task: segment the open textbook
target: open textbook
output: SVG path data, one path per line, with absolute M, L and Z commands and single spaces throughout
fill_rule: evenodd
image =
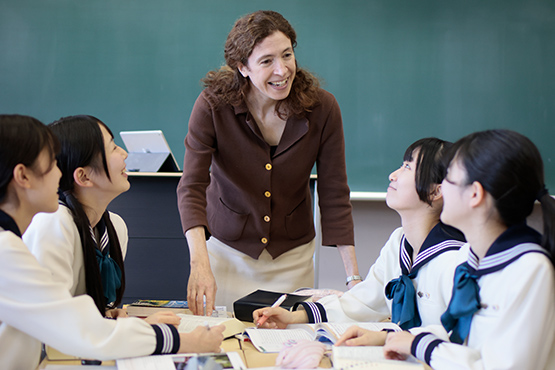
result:
M 351 326 L 356 325 L 369 330 L 380 331 L 383 329 L 390 329 L 396 331 L 401 331 L 400 327 L 393 323 L 389 322 L 383 322 L 333 323 L 325 322 L 327 323 L 309 324 L 294 324 L 290 325 L 285 329 L 266 329 L 248 328 L 245 330 L 254 346 L 261 352 L 269 353 L 276 352 L 280 352 L 284 345 L 289 345 L 294 344 L 301 340 L 316 340 L 324 342 L 335 343 L 344 332 Z
M 379 346 L 334 346 L 332 360 L 334 369 L 343 370 L 365 369 L 388 370 L 411 370 L 424 369 L 424 366 L 412 357 L 405 361 L 389 360 L 384 357 L 383 347 Z
M 223 334 L 225 338 L 231 337 L 237 334 L 242 334 L 249 325 L 235 318 L 204 316 L 199 316 L 187 314 L 177 314 L 181 319 L 180 325 L 178 327 L 178 332 L 190 332 L 200 325 L 206 325 L 211 326 L 224 325 L 225 327 Z

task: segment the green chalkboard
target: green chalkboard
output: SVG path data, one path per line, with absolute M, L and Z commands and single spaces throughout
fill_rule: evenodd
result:
M 201 0 L 1 0 L 0 8 L 0 112 L 30 114 L 47 123 L 64 115 L 92 114 L 106 122 L 114 131 L 162 129 L 181 165 L 184 152 L 183 141 L 191 108 L 201 89 L 199 81 L 208 70 L 218 68 L 223 62 L 223 43 L 234 21 L 242 15 L 258 9 L 278 10 L 293 24 L 298 34 L 297 61 L 321 77 L 325 88 L 336 96 L 342 109 L 346 138 L 349 182 L 353 191 L 386 191 L 388 174 L 399 165 L 403 151 L 412 141 L 425 136 L 437 136 L 451 140 L 473 131 L 489 128 L 511 128 L 526 134 L 539 146 L 545 161 L 548 188 L 555 189 L 555 4 L 552 0 L 452 0 L 344 0 Z

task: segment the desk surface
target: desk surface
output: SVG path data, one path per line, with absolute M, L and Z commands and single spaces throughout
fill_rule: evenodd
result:
M 266 367 L 270 367 L 275 365 L 275 361 L 277 357 L 278 353 L 261 353 L 248 341 L 242 342 L 235 338 L 230 338 L 223 341 L 221 348 L 226 352 L 238 352 L 240 355 L 247 368 Z M 47 351 L 49 357 L 42 361 L 38 369 L 45 369 L 47 365 L 70 365 L 77 366 L 81 365 L 81 360 L 74 357 L 66 355 L 52 348 L 48 348 Z M 328 357 L 324 357 L 320 364 L 320 367 L 325 368 L 331 368 L 331 363 Z M 101 366 L 115 366 L 115 361 L 103 361 Z
M 277 353 L 261 353 L 248 341 L 241 341 L 235 338 L 229 338 L 224 341 L 221 347 L 224 352 L 237 352 L 241 357 L 246 367 L 249 368 L 270 367 L 275 366 L 275 362 L 278 355 Z M 38 369 L 45 369 L 47 365 L 66 365 L 81 366 L 81 360 L 64 354 L 50 348 L 47 351 L 51 357 L 57 360 L 52 360 L 46 359 L 41 362 Z M 324 356 L 319 365 L 320 368 L 330 368 L 332 367 L 330 359 L 327 355 Z M 115 361 L 103 361 L 102 366 L 107 366 L 116 367 Z M 429 366 L 423 364 L 425 370 L 432 370 Z M 82 367 L 85 369 L 88 367 Z

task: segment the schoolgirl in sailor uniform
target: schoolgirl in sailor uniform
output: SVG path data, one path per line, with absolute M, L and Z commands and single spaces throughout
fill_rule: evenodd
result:
M 549 195 L 544 185 L 543 164 L 538 150 L 530 140 L 516 132 L 505 130 L 490 130 L 469 135 L 455 143 L 447 176 L 443 182 L 444 208 L 441 218 L 445 222 L 459 228 L 466 236 L 470 246 L 466 261 L 455 269 L 453 294 L 447 310 L 441 317 L 442 326 L 413 329 L 411 333 L 389 333 L 384 350 L 387 357 L 397 358 L 412 354 L 436 369 L 555 369 L 555 271 L 553 266 L 555 201 Z M 535 199 L 541 202 L 544 224 L 543 236 L 525 224 L 526 218 L 532 211 Z
M 61 150 L 57 157 L 58 166 L 62 172 L 58 194 L 60 206 L 57 212 L 49 214 L 40 214 L 35 217 L 24 236 L 24 241 L 41 264 L 52 271 L 53 277 L 67 286 L 72 295 L 90 294 L 102 314 L 112 317 L 125 315 L 125 311 L 118 310 L 125 288 L 125 273 L 123 261 L 126 253 L 128 237 L 126 224 L 120 216 L 105 210 L 109 203 L 120 194 L 128 190 L 130 186 L 125 172 L 127 153 L 113 142 L 113 135 L 107 126 L 95 117 L 82 115 L 66 117 L 51 124 L 50 128 L 61 144 Z
M 333 295 L 327 296 L 314 303 L 302 303 L 299 311 L 289 313 L 284 310 L 257 310 L 254 314 L 255 321 L 262 315 L 270 316 L 265 327 L 280 327 L 289 322 L 312 322 L 331 321 L 336 322 L 381 321 L 390 317 L 404 329 L 425 324 L 439 323 L 438 317 L 447 307 L 452 288 L 451 269 L 463 261 L 457 252 L 464 243 L 464 237 L 459 231 L 440 222 L 439 217 L 443 205 L 439 185 L 444 175 L 444 167 L 442 163 L 442 154 L 451 144 L 435 138 L 426 138 L 413 143 L 405 152 L 403 166 L 390 174 L 390 184 L 386 198 L 388 206 L 398 212 L 401 217 L 403 227 L 395 229 L 363 282 L 358 284 L 340 297 Z
M 40 213 L 35 216 L 31 224 L 23 236 L 23 241 L 41 264 L 51 270 L 54 279 L 64 284 L 73 296 L 87 294 L 83 249 L 80 235 L 71 211 L 65 203 L 59 202 L 58 210 L 53 213 Z M 125 258 L 128 240 L 127 226 L 120 216 L 112 212 L 108 213 L 120 244 L 122 257 Z M 108 237 L 101 238 L 104 243 L 103 251 L 110 251 L 106 249 Z
M 464 239 L 459 231 L 440 222 L 436 224 L 427 236 L 414 262 L 412 260 L 412 248 L 405 236 L 401 227 L 394 231 L 382 249 L 378 258 L 363 282 L 357 285 L 339 297 L 335 295 L 326 296 L 314 303 L 303 303 L 309 322 L 319 322 L 323 321 L 336 322 L 382 321 L 392 317 L 392 321 L 406 329 L 421 325 L 421 323 L 429 324 L 438 323 L 437 318 L 447 307 L 452 289 L 452 266 L 461 263 L 461 257 L 457 252 L 464 243 Z M 398 288 L 398 284 L 405 285 Z
M 58 206 L 57 188 L 61 175 L 54 158 L 59 144 L 48 128 L 34 118 L 15 115 L 0 115 L 0 361 L 3 369 L 36 369 L 40 360 L 41 341 L 70 355 L 103 360 L 161 353 L 218 351 L 222 338 L 223 327 L 207 329 L 201 326 L 190 334 L 177 332 L 175 326 L 163 324 L 150 325 L 144 320 L 133 318 L 124 318 L 117 320 L 107 320 L 101 315 L 92 299 L 86 295 L 72 297 L 65 285 L 53 280 L 51 271 L 41 266 L 20 238 L 37 212 L 55 212 Z

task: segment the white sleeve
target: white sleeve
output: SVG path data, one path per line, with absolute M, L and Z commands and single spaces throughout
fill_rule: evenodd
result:
M 401 274 L 399 263 L 399 247 L 401 238 L 403 234 L 402 228 L 398 228 L 393 232 L 385 245 L 382 249 L 378 258 L 370 269 L 368 274 L 364 280 L 345 293 L 339 298 L 335 295 L 325 296 L 317 302 L 324 306 L 328 320 L 331 322 L 341 322 L 382 321 L 390 317 L 391 313 L 390 304 L 385 295 L 385 287 L 390 280 L 397 277 Z
M 2 327 L 10 326 L 68 354 L 101 360 L 152 354 L 166 339 L 173 343 L 161 345 L 166 348 L 175 348 L 175 340 L 179 344 L 179 336 L 175 337 L 176 332 L 160 341 L 159 329 L 138 318 L 130 318 L 111 320 L 103 318 L 89 296 L 72 297 L 63 285 L 52 280 L 51 273 L 40 265 L 20 239 L 11 232 L 0 232 L 0 318 Z M 19 343 L 10 343 L 14 350 L 18 350 Z M 0 327 L 0 336 L 4 333 Z
M 109 212 L 110 218 L 116 232 L 119 241 L 123 259 L 125 259 L 127 250 L 128 242 L 128 229 L 125 222 L 122 217 L 115 213 Z
M 82 250 L 76 248 L 82 248 L 79 233 L 69 210 L 65 207 L 59 205 L 59 209 L 54 213 L 37 213 L 23 236 L 23 240 L 33 254 L 42 266 L 46 267 L 51 273 L 54 281 L 62 283 L 73 295 L 79 294 L 84 292 L 76 292 L 80 273 L 79 269 L 84 269 Z M 79 258 L 78 264 L 74 265 Z

